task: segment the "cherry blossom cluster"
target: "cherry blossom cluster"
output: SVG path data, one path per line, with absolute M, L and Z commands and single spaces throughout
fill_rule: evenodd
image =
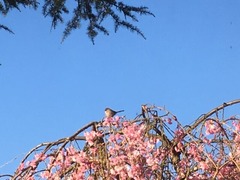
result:
M 106 118 L 99 122 L 94 123 L 91 130 L 85 128 L 74 135 L 74 136 L 51 143 L 43 144 L 32 150 L 20 164 L 12 178 L 33 180 L 38 179 L 61 179 L 76 180 L 87 179 L 91 180 L 96 179 L 107 179 L 111 180 L 120 179 L 126 180 L 131 179 L 141 180 L 148 179 L 174 179 L 178 180 L 187 179 L 191 180 L 204 179 L 239 179 L 240 175 L 240 121 L 239 116 L 232 116 L 229 118 L 219 118 L 217 113 L 210 112 L 209 114 L 196 120 L 193 124 L 186 126 L 181 125 L 177 118 L 169 112 L 165 110 L 166 113 L 159 115 L 164 109 L 153 106 L 149 107 L 144 107 L 144 116 L 140 116 L 132 120 L 128 120 L 124 117 L 116 117 Z M 80 138 L 80 133 L 82 133 L 84 138 Z

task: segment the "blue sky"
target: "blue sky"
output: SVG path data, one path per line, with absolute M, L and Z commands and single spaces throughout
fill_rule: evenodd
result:
M 141 104 L 147 103 L 164 106 L 177 116 L 184 125 L 194 121 L 198 116 L 227 101 L 239 98 L 240 86 L 239 80 L 240 54 L 240 2 L 235 0 L 194 0 L 179 1 L 175 0 L 160 0 L 144 1 L 136 1 L 136 4 L 148 6 L 156 17 L 146 16 L 139 17 L 139 21 L 136 25 L 143 31 L 147 39 L 145 40 L 136 34 L 120 28 L 117 33 L 113 33 L 113 25 L 107 20 L 106 25 L 111 32 L 110 36 L 99 35 L 95 40 L 94 46 L 86 35 L 84 27 L 80 30 L 75 31 L 61 44 L 62 31 L 64 27 L 60 25 L 56 30 L 50 30 L 51 23 L 49 18 L 44 18 L 40 10 L 36 12 L 30 9 L 22 9 L 22 13 L 13 10 L 7 17 L 1 17 L 1 24 L 7 25 L 14 30 L 15 36 L 2 30 L 0 32 L 0 49 L 1 53 L 0 62 L 0 114 L 0 174 L 11 172 L 15 169 L 22 157 L 32 148 L 42 142 L 53 141 L 72 134 L 90 121 L 103 119 L 105 106 L 115 109 L 125 109 L 125 115 L 129 118 L 134 118 L 140 111 Z M 1 166 L 15 157 L 19 157 L 6 166 Z

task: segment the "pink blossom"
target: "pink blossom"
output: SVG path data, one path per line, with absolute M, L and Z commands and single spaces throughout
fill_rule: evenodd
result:
M 115 139 L 116 141 L 122 139 L 122 137 L 120 133 L 116 133 L 115 135 Z
M 177 139 L 181 139 L 181 138 L 184 134 L 184 130 L 180 127 L 178 127 L 175 131 L 176 140 Z
M 73 155 L 77 153 L 75 148 L 71 145 L 71 146 L 67 148 L 68 155 Z
M 240 136 L 238 131 L 240 130 L 240 123 L 235 121 L 232 128 L 229 118 L 223 125 L 223 128 L 229 128 L 224 132 L 230 134 L 227 141 L 224 133 L 218 134 L 221 130 L 220 125 L 213 119 L 209 119 L 199 124 L 196 130 L 185 132 L 183 128 L 175 121 L 167 116 L 164 120 L 166 126 L 169 124 L 176 123 L 177 127 L 176 131 L 170 127 L 166 128 L 165 134 L 170 142 L 164 144 L 162 136 L 155 131 L 144 122 L 134 121 L 134 123 L 129 121 L 124 121 L 122 117 L 117 116 L 113 118 L 105 118 L 104 122 L 98 126 L 98 131 L 85 132 L 84 134 L 89 145 L 87 149 L 81 150 L 79 140 L 69 142 L 60 150 L 56 151 L 57 148 L 62 146 L 58 144 L 56 149 L 52 149 L 42 153 L 36 154 L 32 160 L 28 161 L 26 167 L 31 166 L 38 169 L 31 172 L 35 177 L 53 180 L 63 178 L 70 180 L 83 180 L 87 179 L 92 180 L 98 178 L 112 180 L 117 179 L 125 180 L 133 178 L 134 180 L 157 179 L 163 177 L 175 179 L 187 179 L 191 180 L 204 179 L 209 179 L 214 176 L 214 173 L 218 172 L 217 179 L 221 180 L 225 177 L 234 179 L 239 174 L 239 170 L 237 166 L 240 162 Z M 223 139 L 223 143 L 227 142 L 227 144 L 223 144 L 222 149 L 218 147 L 219 137 Z M 103 137 L 103 133 L 105 144 L 98 144 L 98 138 Z M 18 168 L 19 171 L 24 170 L 24 162 Z M 35 178 L 30 175 L 26 175 L 27 179 Z M 212 139 L 205 137 L 209 133 Z M 175 160 L 175 155 L 179 155 L 179 159 Z M 28 160 L 33 156 L 30 156 L 26 159 Z M 173 136 L 171 132 L 176 132 Z
M 50 179 L 51 175 L 52 174 L 48 171 L 44 171 L 40 173 L 40 176 L 41 178 Z
M 183 150 L 184 145 L 182 144 L 184 143 L 180 142 L 176 145 L 178 146 L 175 146 L 175 151 L 177 152 L 181 152 L 179 151 Z
M 201 168 L 203 170 L 207 170 L 208 168 L 208 164 L 204 161 L 200 161 L 198 164 L 199 168 Z
M 147 165 L 149 166 L 153 166 L 155 162 L 153 157 L 148 157 L 146 160 Z
M 90 132 L 85 132 L 84 135 L 86 138 L 86 140 L 89 144 L 91 147 L 93 145 L 96 138 L 98 137 L 102 137 L 102 134 L 100 132 L 92 131 Z
M 128 121 L 123 121 L 122 123 L 123 127 L 126 127 L 131 125 L 132 124 Z
M 19 172 L 23 170 L 24 168 L 24 164 L 25 163 L 21 162 L 17 170 Z
M 211 134 L 215 134 L 219 132 L 220 130 L 220 128 L 218 124 L 212 120 L 209 120 L 205 122 L 206 133 L 207 135 Z
M 234 141 L 236 143 L 240 143 L 240 135 L 238 133 L 236 136 L 235 134 Z
M 92 176 L 90 176 L 86 179 L 89 180 L 94 180 L 94 177 Z
M 33 167 L 31 168 L 36 168 L 36 160 L 32 160 L 31 162 L 30 160 L 29 166 Z
M 240 132 L 240 122 L 238 121 L 233 121 L 233 126 L 234 126 L 236 131 L 239 132 Z
M 31 166 L 33 168 L 37 167 L 36 166 L 36 160 L 34 159 L 30 161 L 28 161 L 26 162 L 26 166 Z
M 116 173 L 120 173 L 122 170 L 123 168 L 124 170 L 124 166 L 122 164 L 121 166 L 117 165 L 114 167 L 114 169 Z

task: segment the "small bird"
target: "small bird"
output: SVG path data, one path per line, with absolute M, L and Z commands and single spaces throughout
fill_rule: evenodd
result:
M 116 115 L 117 113 L 122 112 L 125 110 L 115 111 L 109 108 L 106 108 L 105 111 L 105 116 L 108 118 L 110 118 Z

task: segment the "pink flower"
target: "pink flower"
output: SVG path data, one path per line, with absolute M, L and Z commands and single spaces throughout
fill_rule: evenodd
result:
M 24 168 L 24 163 L 23 162 L 21 163 L 20 164 L 17 170 L 19 172 L 23 170 Z
M 122 138 L 121 134 L 117 133 L 116 135 L 115 133 L 115 139 L 118 140 L 122 139 Z
M 240 130 L 240 122 L 239 121 L 235 121 L 234 120 L 233 125 L 235 128 L 238 133 Z
M 209 120 L 205 122 L 206 133 L 207 135 L 211 134 L 215 134 L 219 132 L 220 130 L 220 128 L 218 124 L 212 120 Z
M 73 155 L 77 153 L 75 148 L 71 145 L 71 146 L 67 148 L 68 155 Z
M 94 177 L 92 176 L 90 176 L 86 179 L 89 180 L 94 180 Z
M 198 163 L 199 168 L 201 168 L 203 170 L 207 170 L 208 168 L 208 164 L 204 161 L 202 161 Z
M 148 157 L 146 160 L 147 165 L 149 166 L 153 166 L 155 162 L 153 158 L 152 157 Z
M 112 125 L 118 127 L 119 127 L 121 118 L 118 116 L 113 117 L 105 118 L 103 122 L 103 126 L 108 126 Z
M 89 144 L 91 147 L 93 145 L 96 138 L 98 137 L 102 137 L 102 134 L 100 132 L 92 131 L 90 132 L 85 132 L 84 135 L 86 138 L 86 140 Z
M 124 170 L 124 166 L 121 165 L 121 166 L 116 165 L 114 168 L 114 169 L 116 173 L 120 173 L 122 170 L 123 168 Z
M 50 179 L 51 177 L 51 173 L 49 171 L 45 171 L 41 173 L 40 172 L 40 177 L 44 179 Z
M 176 145 L 178 146 L 174 146 L 176 147 L 174 148 L 176 152 L 181 152 L 179 151 L 183 150 L 184 145 L 182 144 L 184 143 L 180 142 Z
M 47 156 L 45 154 L 41 153 L 40 153 L 38 154 L 37 154 L 34 156 L 37 161 L 41 161 L 45 160 Z
M 115 135 L 113 134 L 111 134 L 108 139 L 110 143 L 111 142 L 115 142 Z
M 184 134 L 184 130 L 180 127 L 178 127 L 175 131 L 175 135 L 177 139 L 181 139 L 181 138 Z
M 26 166 L 31 166 L 33 168 L 37 167 L 36 166 L 36 160 L 31 160 L 33 161 L 28 161 L 26 162 Z
M 240 135 L 238 133 L 236 136 L 235 134 L 234 141 L 236 143 L 240 143 Z
M 125 121 L 122 123 L 123 127 L 126 127 L 132 124 L 128 121 Z

